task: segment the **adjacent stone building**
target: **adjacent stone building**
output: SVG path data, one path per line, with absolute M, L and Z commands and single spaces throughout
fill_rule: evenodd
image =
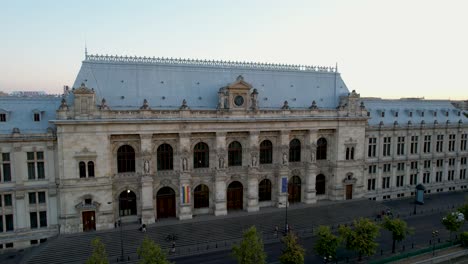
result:
M 0 241 L 1 246 L 21 247 L 60 232 L 70 233 L 113 228 L 118 221 L 152 223 L 157 219 L 175 217 L 182 220 L 205 214 L 226 215 L 232 210 L 258 211 L 263 207 L 284 207 L 287 203 L 318 203 L 322 200 L 338 200 L 364 198 L 380 200 L 411 196 L 417 183 L 425 184 L 427 192 L 458 191 L 467 188 L 466 172 L 468 119 L 448 101 L 433 101 L 418 99 L 386 100 L 360 97 L 354 90 L 350 92 L 336 68 L 329 67 L 195 60 L 125 57 L 86 55 L 72 89 L 66 88 L 62 97 L 37 96 L 32 98 L 13 96 L 0 97 L 0 149 L 3 167 L 0 195 L 10 203 L 3 202 Z M 43 209 L 47 215 L 46 225 L 34 223 L 34 212 L 39 212 L 37 221 L 43 221 Z M 41 127 L 37 132 L 33 128 L 39 111 Z M 35 173 L 44 172 L 42 177 L 30 178 L 34 165 Z M 23 106 L 4 102 L 22 102 Z

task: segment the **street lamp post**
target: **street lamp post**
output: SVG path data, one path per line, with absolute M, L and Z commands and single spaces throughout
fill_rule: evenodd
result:
M 120 230 L 120 234 L 121 250 L 121 255 L 120 260 L 123 261 L 124 259 L 124 254 L 123 239 L 122 224 L 121 217 L 118 221 L 119 226 Z
M 285 211 L 286 209 L 285 216 L 285 235 L 287 235 L 289 231 L 288 220 L 288 198 L 286 201 Z
M 435 254 L 435 238 L 438 237 L 439 233 L 436 229 L 435 231 L 432 232 L 433 246 L 433 257 Z

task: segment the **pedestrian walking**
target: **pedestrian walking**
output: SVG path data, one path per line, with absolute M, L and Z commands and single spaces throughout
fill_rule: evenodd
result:
M 171 254 L 174 254 L 176 249 L 175 250 L 176 245 L 175 241 L 172 241 L 171 252 L 170 250 Z
M 146 233 L 146 224 L 142 224 L 141 229 L 142 232 L 145 233 Z
M 275 226 L 275 230 L 274 234 L 275 232 L 275 237 L 278 238 L 278 235 L 279 229 L 277 225 Z

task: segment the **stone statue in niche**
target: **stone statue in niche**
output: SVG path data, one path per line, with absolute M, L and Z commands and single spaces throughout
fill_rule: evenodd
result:
M 312 150 L 311 153 L 311 162 L 315 162 L 316 160 L 315 154 L 315 150 Z
M 182 167 L 183 171 L 187 171 L 188 167 L 187 169 L 187 158 L 183 157 L 185 158 L 182 158 Z
M 144 171 L 146 174 L 150 173 L 150 169 L 149 162 L 150 161 L 146 160 L 144 162 Z
M 222 169 L 224 168 L 224 157 L 223 156 L 219 156 L 219 168 Z
M 252 155 L 252 167 L 257 167 L 257 156 L 256 155 Z
M 286 152 L 283 152 L 283 163 L 284 165 L 288 164 L 288 157 Z

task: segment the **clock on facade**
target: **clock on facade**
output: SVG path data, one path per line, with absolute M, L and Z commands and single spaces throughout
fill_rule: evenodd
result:
M 234 102 L 236 106 L 242 106 L 244 102 L 244 98 L 241 96 L 239 95 L 235 97 Z

